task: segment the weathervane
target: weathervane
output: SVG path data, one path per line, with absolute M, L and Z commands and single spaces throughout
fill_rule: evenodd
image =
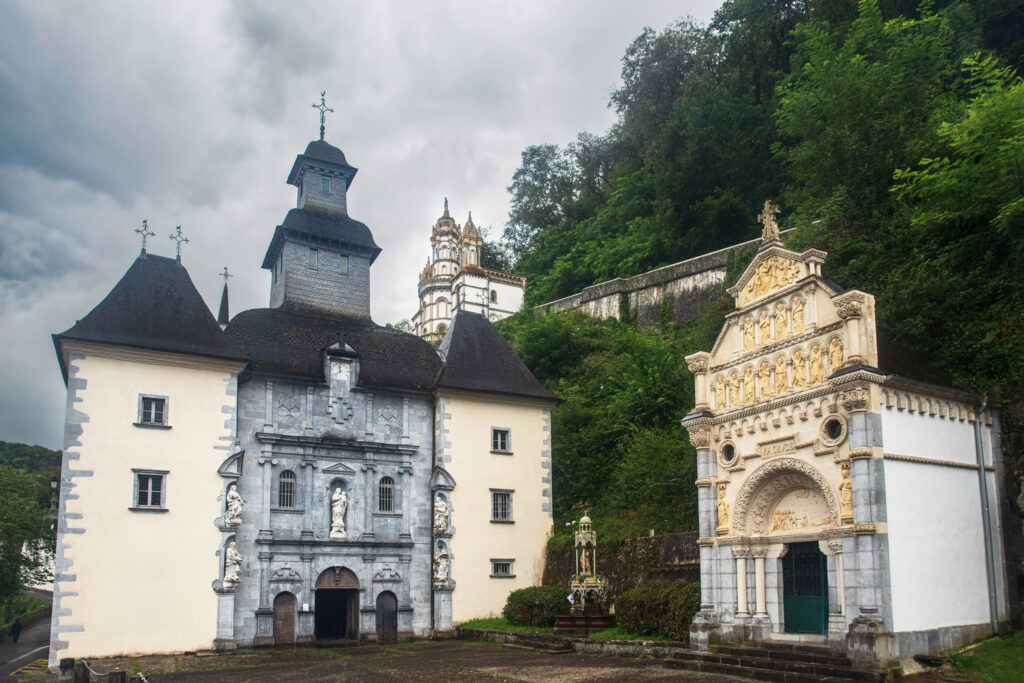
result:
M 225 266 L 223 270 L 223 272 L 218 275 L 224 279 L 226 285 L 230 277 L 233 277 L 233 275 L 229 273 L 227 267 Z
M 189 239 L 182 234 L 180 225 L 176 227 L 176 232 L 170 235 L 168 237 L 176 242 L 176 256 L 178 261 L 180 262 L 181 249 L 182 245 L 189 242 Z
M 140 254 L 146 254 L 146 241 L 149 236 L 155 236 L 155 233 L 149 230 L 147 220 L 143 219 L 141 228 L 137 228 L 133 231 L 140 235 L 142 241 Z
M 315 109 L 319 110 L 320 114 L 320 139 L 324 141 L 325 127 L 325 116 L 326 112 L 334 113 L 333 109 L 326 106 L 325 99 L 325 95 L 326 91 L 321 91 L 321 102 L 318 106 L 317 104 L 310 105 Z

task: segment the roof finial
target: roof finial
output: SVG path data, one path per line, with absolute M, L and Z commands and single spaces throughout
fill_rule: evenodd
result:
M 444 199 L 444 217 L 450 217 L 449 212 L 448 202 L 448 198 L 446 196 Z
M 233 276 L 228 271 L 226 265 L 223 270 L 218 276 L 224 278 L 224 284 L 220 306 L 217 320 L 222 329 L 225 329 L 230 320 L 229 309 L 228 284 L 228 279 Z
M 228 272 L 228 268 L 225 266 L 219 276 L 223 278 L 226 286 L 229 278 L 234 276 Z
M 320 113 L 320 140 L 323 141 L 325 133 L 325 116 L 326 112 L 334 113 L 333 109 L 326 106 L 325 99 L 326 91 L 321 91 L 321 103 L 311 105 L 314 109 L 318 109 Z
M 147 220 L 143 219 L 141 228 L 137 228 L 133 231 L 141 236 L 141 247 L 140 254 L 146 254 L 146 241 L 149 236 L 155 236 L 155 233 L 149 230 Z
M 762 242 L 765 243 L 775 241 L 781 241 L 781 238 L 778 225 L 775 218 L 779 211 L 779 207 L 771 202 L 771 200 L 766 200 L 762 211 L 758 216 L 758 220 L 763 223 Z
M 176 232 L 170 235 L 168 237 L 176 242 L 176 258 L 180 264 L 181 258 L 180 259 L 182 245 L 188 243 L 189 239 L 182 234 L 180 225 L 176 227 Z

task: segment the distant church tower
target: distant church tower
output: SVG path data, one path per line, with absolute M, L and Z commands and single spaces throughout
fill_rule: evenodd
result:
M 446 197 L 442 216 L 438 218 L 431 232 L 431 254 L 420 275 L 418 290 L 420 305 L 413 317 L 415 332 L 420 337 L 431 340 L 440 339 L 449 327 L 456 310 L 464 309 L 483 315 L 493 322 L 512 315 L 522 307 L 526 283 L 524 276 L 483 268 L 480 264 L 483 240 L 470 215 L 461 229 L 450 215 Z

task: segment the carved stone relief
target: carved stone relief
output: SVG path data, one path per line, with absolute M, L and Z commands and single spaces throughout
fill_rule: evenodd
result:
M 733 514 L 733 532 L 740 535 L 768 533 L 772 511 L 781 497 L 792 489 L 808 489 L 818 492 L 823 499 L 831 519 L 830 525 L 835 525 L 839 518 L 839 504 L 832 486 L 815 467 L 801 460 L 781 456 L 768 461 L 755 470 L 745 481 L 735 499 Z
M 286 563 L 284 565 L 273 572 L 269 581 L 276 582 L 300 582 L 302 579 L 301 575 Z
M 831 522 L 831 515 L 823 497 L 819 493 L 808 488 L 798 488 L 783 495 L 776 505 L 772 513 L 771 520 L 770 533 L 784 532 L 817 527 L 827 525 Z

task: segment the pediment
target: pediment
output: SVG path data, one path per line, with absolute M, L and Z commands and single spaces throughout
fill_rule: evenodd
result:
M 735 285 L 726 290 L 734 297 L 737 308 L 741 308 L 772 294 L 810 275 L 820 275 L 820 267 L 827 254 L 817 249 L 810 249 L 801 253 L 778 245 L 770 245 L 758 252 Z
M 343 463 L 338 462 L 322 469 L 324 473 L 333 474 L 354 475 L 355 471 Z
M 240 450 L 226 458 L 218 468 L 218 473 L 222 476 L 235 478 L 240 477 L 242 473 L 244 450 Z
M 443 468 L 439 467 L 435 467 L 431 477 L 431 489 L 434 490 L 440 489 L 451 490 L 455 488 L 456 484 L 452 476 Z

